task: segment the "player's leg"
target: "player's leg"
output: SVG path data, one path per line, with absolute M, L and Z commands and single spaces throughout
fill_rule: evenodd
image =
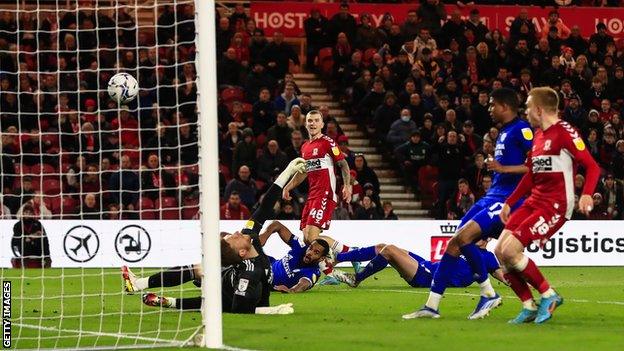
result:
M 481 231 L 479 225 L 471 219 L 485 208 L 478 203 L 473 206 L 463 218 L 458 230 L 454 236 L 449 242 L 446 250 L 442 257 L 438 268 L 433 277 L 429 296 L 422 310 L 427 313 L 434 310 L 438 314 L 439 304 L 459 261 L 459 257 L 461 253 L 460 248 L 460 242 L 459 238 L 462 237 L 464 241 L 477 240 L 480 236 Z
M 497 245 L 497 255 L 507 268 L 514 271 L 519 272 L 523 279 L 536 289 L 542 297 L 535 321 L 537 323 L 541 323 L 546 321 L 551 318 L 553 310 L 562 303 L 563 299 L 554 291 L 537 266 L 528 256 L 524 255 L 524 248 L 534 241 L 539 241 L 542 243 L 549 239 L 565 222 L 565 217 L 551 211 L 544 209 L 534 209 L 520 224 L 517 228 L 506 235 L 503 241 Z M 549 218 L 548 222 L 545 218 Z
M 160 296 L 154 293 L 147 293 L 142 295 L 142 300 L 144 304 L 152 307 L 175 308 L 183 310 L 200 310 L 202 298 L 201 297 L 181 298 L 174 298 L 170 297 Z
M 378 245 L 368 247 L 356 248 L 347 252 L 340 253 L 336 254 L 335 258 L 335 262 L 356 262 L 369 261 L 375 257 L 387 244 L 376 244 Z
M 195 279 L 201 277 L 201 275 L 196 275 L 197 269 L 201 272 L 199 265 L 189 265 L 187 266 L 175 267 L 168 270 L 159 272 L 147 277 L 138 278 L 127 266 L 122 266 L 122 275 L 124 282 L 124 288 L 126 292 L 130 294 L 150 288 L 178 286 Z

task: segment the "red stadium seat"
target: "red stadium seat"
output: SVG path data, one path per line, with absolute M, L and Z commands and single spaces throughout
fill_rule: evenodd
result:
M 155 209 L 161 209 L 160 211 L 156 211 L 156 217 L 160 216 L 160 219 L 180 219 L 180 212 L 178 208 L 177 200 L 173 197 L 165 197 L 156 200 L 155 205 Z
M 64 197 L 62 201 L 60 212 L 62 214 L 75 214 L 78 205 L 78 201 L 73 198 L 69 197 Z
M 153 211 L 153 210 L 151 211 L 141 211 L 140 214 L 140 218 L 143 220 L 153 220 L 157 218 L 157 211 Z
M 228 182 L 232 179 L 232 177 L 231 172 L 228 166 L 227 166 L 223 164 L 219 164 L 219 170 L 223 175 L 227 183 Z
M 155 208 L 154 203 L 151 199 L 146 197 L 142 197 L 140 201 L 140 210 L 150 209 L 154 209 Z
M 54 166 L 47 164 L 43 163 L 45 164 L 36 164 L 32 166 L 31 170 L 30 170 L 32 174 L 37 175 L 43 175 L 48 177 L 53 176 L 59 177 L 58 176 L 58 174 Z
M 239 101 L 243 101 L 245 97 L 244 96 L 244 92 L 242 88 L 239 88 L 234 87 L 230 88 L 227 88 L 222 91 L 221 96 L 222 100 L 227 103 L 228 102 Z
M 191 207 L 187 208 L 184 208 L 183 211 L 183 219 L 187 220 L 194 219 L 194 218 L 197 214 L 199 210 L 199 207 Z
M 48 196 L 44 197 L 44 204 L 45 202 L 47 208 L 54 214 L 58 214 L 60 213 L 61 205 L 61 196 Z
M 61 192 L 61 187 L 62 185 L 59 180 L 55 179 L 44 179 L 42 185 L 42 189 L 44 194 L 49 195 L 59 195 Z
M 155 202 L 155 207 L 153 208 L 173 208 L 177 207 L 177 200 L 173 197 L 162 197 L 161 199 L 157 199 Z

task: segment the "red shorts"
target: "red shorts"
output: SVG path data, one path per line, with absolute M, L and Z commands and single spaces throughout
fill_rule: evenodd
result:
M 333 212 L 336 207 L 336 203 L 330 198 L 315 198 L 313 199 L 308 199 L 303 209 L 300 225 L 300 230 L 303 230 L 307 225 L 311 225 L 320 228 L 321 230 L 325 230 L 329 229 L 331 219 Z
M 512 234 L 526 247 L 533 241 L 541 247 L 560 229 L 567 220 L 564 213 L 553 208 L 548 208 L 548 206 L 539 206 L 525 202 L 516 210 L 512 213 L 504 229 L 512 230 Z

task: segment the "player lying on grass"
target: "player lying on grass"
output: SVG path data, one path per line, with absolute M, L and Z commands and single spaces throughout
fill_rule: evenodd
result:
M 533 242 L 543 246 L 563 225 L 572 215 L 575 203 L 574 175 L 580 165 L 585 171 L 585 183 L 578 204 L 579 211 L 587 215 L 591 212 L 593 203 L 592 196 L 600 175 L 600 168 L 586 147 L 580 134 L 575 128 L 559 118 L 558 110 L 559 100 L 557 92 L 547 87 L 531 89 L 527 98 L 527 115 L 531 125 L 537 129 L 534 144 L 527 164 L 529 171 L 522 179 L 515 190 L 504 203 L 500 216 L 505 228 L 500 237 L 495 251 L 506 271 L 505 277 L 512 289 L 522 302 L 523 308 L 518 316 L 509 323 L 518 324 L 534 321 L 537 325 L 550 319 L 554 310 L 563 303 L 562 297 L 553 290 L 535 263 L 524 254 L 524 249 Z M 534 301 L 529 284 L 541 294 L 539 309 Z M 528 195 L 526 201 L 510 216 L 511 208 L 518 203 L 521 198 Z
M 440 318 L 439 305 L 445 290 L 458 265 L 468 263 L 480 288 L 480 298 L 473 312 L 469 315 L 468 319 L 478 319 L 487 316 L 491 310 L 501 303 L 502 299 L 494 290 L 487 274 L 486 265 L 479 250 L 475 244 L 478 240 L 488 238 L 497 238 L 503 229 L 499 214 L 507 197 L 511 194 L 522 177 L 528 170 L 524 163 L 531 148 L 533 135 L 529 124 L 518 116 L 519 102 L 515 91 L 507 88 L 495 89 L 491 94 L 489 111 L 494 122 L 503 124 L 496 145 L 494 158 L 488 157 L 487 169 L 493 172 L 493 183 L 485 196 L 472 206 L 462 219 L 457 231 L 449 243 L 445 253 L 433 278 L 428 299 L 423 307 L 415 312 L 404 315 L 403 319 L 422 318 Z M 466 260 L 460 259 L 460 255 Z
M 322 239 L 318 238 L 314 240 L 308 245 L 302 244 L 297 237 L 286 227 L 278 221 L 273 221 L 260 236 L 260 241 L 263 246 L 272 234 L 278 233 L 283 242 L 287 244 L 291 249 L 285 256 L 280 259 L 276 259 L 269 256 L 271 262 L 273 274 L 273 288 L 278 291 L 289 293 L 303 292 L 312 288 L 316 282 L 321 273 L 319 268 L 319 264 L 326 259 L 330 251 L 329 243 Z
M 269 298 L 272 285 L 272 274 L 269 259 L 264 252 L 260 241 L 259 234 L 265 221 L 272 213 L 272 208 L 281 195 L 283 188 L 293 175 L 304 170 L 305 165 L 303 159 L 297 158 L 291 162 L 270 187 L 254 213 L 242 231 L 224 235 L 221 240 L 222 288 L 222 307 L 224 312 L 239 313 L 284 314 L 294 312 L 291 304 L 269 307 Z M 143 302 L 148 305 L 189 310 L 197 310 L 201 308 L 202 297 L 180 298 L 174 298 L 159 296 L 152 293 L 143 294 Z M 198 271 L 191 266 L 187 266 L 184 270 L 160 274 L 161 278 L 147 278 L 147 287 L 151 287 L 149 282 L 166 284 L 182 282 L 186 279 L 191 280 Z M 130 276 L 130 272 L 126 269 L 123 276 L 127 291 L 136 291 L 135 285 L 137 280 Z M 138 288 L 142 288 L 146 285 L 143 279 Z
M 357 287 L 360 283 L 372 275 L 383 270 L 389 263 L 411 287 L 430 288 L 434 276 L 440 265 L 440 262 L 434 263 L 406 250 L 393 245 L 377 244 L 378 245 L 351 250 L 346 253 L 338 253 L 334 259 L 334 263 L 349 261 L 371 261 L 361 271 L 355 274 L 345 273 L 336 277 L 352 287 Z M 471 268 L 465 259 L 461 257 L 448 282 L 449 287 L 467 287 L 476 281 Z M 485 263 L 487 272 L 497 279 L 503 281 L 503 273 L 494 254 L 484 249 L 487 241 L 479 241 L 479 252 L 482 256 Z

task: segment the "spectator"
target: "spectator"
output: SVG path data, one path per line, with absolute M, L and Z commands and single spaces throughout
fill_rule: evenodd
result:
M 478 190 L 478 196 L 479 198 L 485 195 L 490 189 L 492 185 L 492 176 L 489 174 L 485 174 L 482 179 L 481 185 L 480 186 Z
M 481 136 L 488 132 L 493 123 L 489 113 L 489 94 L 485 91 L 480 91 L 478 97 L 478 103 L 474 105 L 472 109 L 474 118 L 473 121 L 475 125 L 475 133 Z
M 481 190 L 484 175 L 489 175 L 485 162 L 485 155 L 482 153 L 475 153 L 474 156 L 474 163 L 467 167 L 463 173 L 463 177 L 467 180 L 469 185 L 471 189 Z
M 405 21 L 401 27 L 401 32 L 403 36 L 405 41 L 413 41 L 419 33 L 420 26 L 418 15 L 416 9 L 410 9 L 407 13 L 407 17 Z
M 33 187 L 32 178 L 31 176 L 24 176 L 21 181 L 20 188 L 14 190 L 13 192 L 5 194 L 7 197 L 7 204 L 12 213 L 16 213 L 22 205 L 32 199 L 32 196 L 36 193 Z
M 613 117 L 613 115 L 617 114 L 617 112 L 611 108 L 611 101 L 608 99 L 602 99 L 601 104 L 600 102 L 601 109 L 599 113 L 599 119 L 603 124 L 610 123 Z
M 417 194 L 419 193 L 418 176 L 420 168 L 428 163 L 430 145 L 422 140 L 420 131 L 416 130 L 411 133 L 409 140 L 395 149 L 394 154 L 401 169 L 406 183 L 410 185 L 413 192 Z
M 32 208 L 33 213 L 35 218 L 42 219 L 52 219 L 52 213 L 47 207 L 43 200 L 43 196 L 41 192 L 37 190 L 32 198 L 26 202 L 22 206 L 17 212 L 16 215 L 19 219 L 22 217 L 24 209 L 28 207 Z
M 301 152 L 301 147 L 303 143 L 303 134 L 298 130 L 293 130 L 291 134 L 291 143 L 284 151 L 288 160 L 292 160 L 300 156 Z
M 23 210 L 18 222 L 13 226 L 13 236 L 11 242 L 12 250 L 15 256 L 11 261 L 13 268 L 49 268 L 52 262 L 50 256 L 49 241 L 45 230 L 35 214 L 32 206 L 27 205 Z
M 357 180 L 360 184 L 364 184 L 368 183 L 372 184 L 375 193 L 380 193 L 380 184 L 377 176 L 373 170 L 369 167 L 365 158 L 363 154 L 358 154 L 360 155 L 356 155 L 354 162 L 356 173 L 357 171 Z
M 171 165 L 177 163 L 178 159 L 178 151 L 179 141 L 176 134 L 174 139 L 167 133 L 168 127 L 162 122 L 156 126 L 156 134 L 144 144 L 143 153 L 143 161 L 147 161 L 148 156 L 153 153 L 158 153 L 158 155 L 163 164 Z
M 305 127 L 305 115 L 301 113 L 301 109 L 299 105 L 293 105 L 291 109 L 291 114 L 287 118 L 287 124 L 290 129 L 295 130 L 300 130 L 303 134 L 304 132 L 307 134 Z
M 268 99 L 270 99 L 270 90 L 274 89 L 276 85 L 276 80 L 271 76 L 265 72 L 265 68 L 261 62 L 254 62 L 252 65 L 252 71 L 247 75 L 245 87 L 245 91 L 246 95 L 251 102 L 255 104 L 262 96 L 262 90 L 268 88 L 269 90 L 269 94 Z
M 256 152 L 257 148 L 253 132 L 250 127 L 243 130 L 243 140 L 236 145 L 233 152 L 232 166 L 232 170 L 240 169 L 240 167 L 244 165 L 249 167 L 250 169 L 255 170 L 256 162 Z
M 341 134 L 340 133 L 337 124 L 333 121 L 329 121 L 326 126 L 326 128 L 325 135 L 326 135 L 330 138 L 335 141 L 337 141 Z
M 458 180 L 457 190 L 454 197 L 451 200 L 449 204 L 448 217 L 446 218 L 452 220 L 462 218 L 470 209 L 474 205 L 475 201 L 475 197 L 471 190 L 467 180 L 462 178 Z
M 481 149 L 483 143 L 483 139 L 478 135 L 474 133 L 474 123 L 470 120 L 466 120 L 463 124 L 462 128 L 462 132 L 460 138 L 463 138 L 463 143 L 465 148 L 468 155 L 473 155 L 477 150 Z
M 355 155 L 349 148 L 348 142 L 349 140 L 347 136 L 343 134 L 341 134 L 336 140 L 338 147 L 343 154 L 350 167 L 354 167 L 354 163 Z
M 259 157 L 257 162 L 258 166 L 257 173 L 258 179 L 266 183 L 271 183 L 273 174 L 277 173 L 279 174 L 285 168 L 288 161 L 285 153 L 280 150 L 278 142 L 274 140 L 270 140 L 267 144 L 266 149 L 262 156 Z
M 606 207 L 606 211 L 610 219 L 615 219 L 617 220 L 622 219 L 622 211 L 624 208 L 624 193 L 622 189 L 622 185 L 614 179 L 613 174 L 608 173 L 600 187 L 600 192 L 604 200 Z
M 406 143 L 417 129 L 416 123 L 411 119 L 411 114 L 409 109 L 402 109 L 400 119 L 393 122 L 388 133 L 386 138 L 387 142 L 391 144 L 392 150 L 396 148 L 400 145 Z
M 135 117 L 129 112 L 129 108 L 127 106 L 123 106 L 121 109 L 120 115 L 111 122 L 111 127 L 115 130 L 121 130 L 120 135 L 120 141 L 122 145 L 127 148 L 133 149 L 139 147 L 139 136 L 138 132 L 139 128 L 139 125 Z
M 268 42 L 264 35 L 263 29 L 256 28 L 258 29 L 253 30 L 253 35 L 251 38 L 249 47 L 250 51 L 250 57 L 253 62 L 262 62 L 262 54 L 265 49 L 268 45 Z
M 86 167 L 85 173 L 82 179 L 82 183 L 80 186 L 80 192 L 84 193 L 85 192 L 92 193 L 98 192 L 106 189 L 101 186 L 99 177 L 100 173 L 97 164 L 91 164 Z
M 374 114 L 373 124 L 375 129 L 375 133 L 376 141 L 381 144 L 387 135 L 392 123 L 400 118 L 401 112 L 400 107 L 396 103 L 397 99 L 395 94 L 391 92 L 385 93 L 384 103 L 377 107 Z
M 292 84 L 286 84 L 283 93 L 276 98 L 274 102 L 275 110 L 279 111 L 283 111 L 286 115 L 290 115 L 292 106 L 301 104 L 300 103 L 295 94 L 295 86 Z
M 593 197 L 593 208 L 590 213 L 587 219 L 592 220 L 605 220 L 609 219 L 609 215 L 607 212 L 607 208 L 604 203 L 603 198 L 601 194 L 597 192 L 593 194 L 592 199 Z
M 591 130 L 593 130 L 597 133 L 603 129 L 603 124 L 599 120 L 599 112 L 594 109 L 589 111 L 587 121 L 586 119 L 581 127 L 582 133 L 584 137 L 588 137 Z
M 457 186 L 464 159 L 464 153 L 459 143 L 458 136 L 455 131 L 450 131 L 444 136 L 440 137 L 436 146 L 434 146 L 434 151 L 437 155 L 437 163 L 439 167 L 438 196 L 438 207 L 436 217 L 438 219 L 446 219 L 446 203 L 451 197 L 454 190 Z
M 225 53 L 223 57 L 218 64 L 217 70 L 219 74 L 217 78 L 219 87 L 236 86 L 242 86 L 243 84 L 242 74 L 245 70 L 242 64 L 237 61 L 236 50 L 233 48 L 228 48 Z
M 299 219 L 299 217 L 295 211 L 292 202 L 288 201 L 283 201 L 280 206 L 280 210 L 276 217 L 277 220 L 295 220 Z
M 398 218 L 394 211 L 393 207 L 392 202 L 388 201 L 384 201 L 383 204 L 383 215 L 381 219 L 386 220 L 398 220 Z
M 592 35 L 589 40 L 590 48 L 592 43 L 595 43 L 599 53 L 604 54 L 606 53 L 607 44 L 614 42 L 613 37 L 607 34 L 607 28 L 604 23 L 600 22 L 600 23 L 596 24 L 596 33 Z
M 339 12 L 332 17 L 329 23 L 329 31 L 331 39 L 337 38 L 339 33 L 345 33 L 349 42 L 353 42 L 355 40 L 356 26 L 356 22 L 354 17 L 350 14 L 349 9 L 349 4 L 343 1 L 340 5 Z
M 440 43 L 440 47 L 445 48 L 450 44 L 450 40 L 454 39 L 459 41 L 463 38 L 466 27 L 464 22 L 461 17 L 460 9 L 456 9 L 451 13 L 450 17 L 446 22 L 441 28 Z
M 359 220 L 376 220 L 381 218 L 381 217 L 377 208 L 370 196 L 364 196 L 361 201 L 361 205 L 355 210 L 354 219 Z
M 134 210 L 134 207 L 139 197 L 139 179 L 136 173 L 131 170 L 131 164 L 130 157 L 125 155 L 121 157 L 120 169 L 111 175 L 109 184 L 110 196 L 110 202 L 121 204 L 123 209 Z
M 275 31 L 273 35 L 273 41 L 267 45 L 267 47 L 263 50 L 261 54 L 263 61 L 267 63 L 267 72 L 276 79 L 281 79 L 284 77 L 285 73 L 289 71 L 290 62 L 296 65 L 299 65 L 299 60 L 298 56 L 290 45 L 284 42 L 284 37 L 283 33 L 279 31 Z
M 224 192 L 224 198 L 229 199 L 231 194 L 235 191 L 238 192 L 242 202 L 247 208 L 251 208 L 256 202 L 257 189 L 255 180 L 251 178 L 251 172 L 248 166 L 242 165 L 239 169 L 237 173 L 237 177 L 231 180 L 227 185 Z
M 329 37 L 329 22 L 326 17 L 322 16 L 318 8 L 313 8 L 309 17 L 304 22 L 304 26 L 306 37 L 307 48 L 306 55 L 306 66 L 309 71 L 315 71 L 314 61 L 320 49 L 328 45 Z
M 382 46 L 383 35 L 372 26 L 370 14 L 364 13 L 359 16 L 360 23 L 357 27 L 355 34 L 354 43 L 355 48 L 364 51 L 371 48 L 377 49 Z
M 238 125 L 231 121 L 228 125 L 228 132 L 225 134 L 223 136 L 220 144 L 222 152 L 220 153 L 220 157 L 223 162 L 230 164 L 233 159 L 233 154 L 236 147 L 243 139 L 243 133 L 238 129 Z
M 521 8 L 518 17 L 515 18 L 510 27 L 510 38 L 512 42 L 517 42 L 517 38 L 521 37 L 521 28 L 524 26 L 528 32 L 525 34 L 530 37 L 535 37 L 536 30 L 532 19 L 528 17 L 528 9 L 524 8 Z
M 268 88 L 264 87 L 265 88 L 260 89 L 259 95 L 259 99 L 254 103 L 252 109 L 253 121 L 253 130 L 256 135 L 265 134 L 270 127 L 275 124 L 276 120 L 276 116 L 275 105 L 270 100 L 270 92 Z
M 232 191 L 229 195 L 227 202 L 221 206 L 220 211 L 220 218 L 223 220 L 244 220 L 250 218 L 250 212 L 248 208 L 243 204 L 241 202 L 240 194 L 236 191 Z
M 293 130 L 289 127 L 287 121 L 286 114 L 280 111 L 277 115 L 277 123 L 273 126 L 267 131 L 267 140 L 276 140 L 279 145 L 290 145 L 290 137 Z
M 470 11 L 469 16 L 469 20 L 465 21 L 465 25 L 466 29 L 470 29 L 473 33 L 477 42 L 481 42 L 485 41 L 486 35 L 489 31 L 487 27 L 481 22 L 480 13 L 478 9 L 479 8 L 475 8 Z
M 443 2 L 439 0 L 423 0 L 421 4 L 417 11 L 418 16 L 421 20 L 421 28 L 429 28 L 435 37 L 439 34 L 441 27 L 441 22 L 446 19 L 446 13 Z
M 101 219 L 101 213 L 99 207 L 97 203 L 95 194 L 89 193 L 84 196 L 84 200 L 81 209 L 80 215 L 80 219 L 87 220 L 92 220 Z
M 616 151 L 613 157 L 611 167 L 613 171 L 614 177 L 621 182 L 624 178 L 624 140 L 618 140 L 616 143 Z
M 437 62 L 433 59 L 432 55 L 433 51 L 428 47 L 424 47 L 421 52 L 420 58 L 414 64 L 414 68 L 419 75 L 419 78 L 428 83 L 431 84 L 437 79 L 440 68 Z
M 556 28 L 560 38 L 562 39 L 566 39 L 570 36 L 571 30 L 564 24 L 562 20 L 559 16 L 558 10 L 551 10 L 548 17 L 547 21 L 542 28 L 541 33 L 543 38 L 547 37 L 552 27 Z
M 373 82 L 372 88 L 363 98 L 359 103 L 357 107 L 358 112 L 357 117 L 359 123 L 365 123 L 369 124 L 373 120 L 374 114 L 383 102 L 387 103 L 387 99 L 386 94 L 384 88 L 383 81 L 379 78 L 375 78 Z M 396 107 L 395 112 L 397 119 L 399 114 L 398 107 Z
M 176 189 L 175 179 L 161 167 L 160 159 L 157 154 L 152 154 L 148 157 L 147 166 L 142 168 L 141 173 L 141 184 L 142 196 L 147 197 L 155 201 L 163 197 L 176 195 Z
M 4 220 L 8 219 L 12 219 L 12 215 L 11 211 L 8 206 L 6 206 L 4 202 L 4 198 L 3 194 L 0 194 L 0 219 L 4 219 Z
M 300 103 L 299 107 L 300 107 L 302 116 L 306 116 L 310 111 L 317 109 L 312 104 L 312 99 L 310 94 L 308 93 L 304 93 L 299 96 Z

